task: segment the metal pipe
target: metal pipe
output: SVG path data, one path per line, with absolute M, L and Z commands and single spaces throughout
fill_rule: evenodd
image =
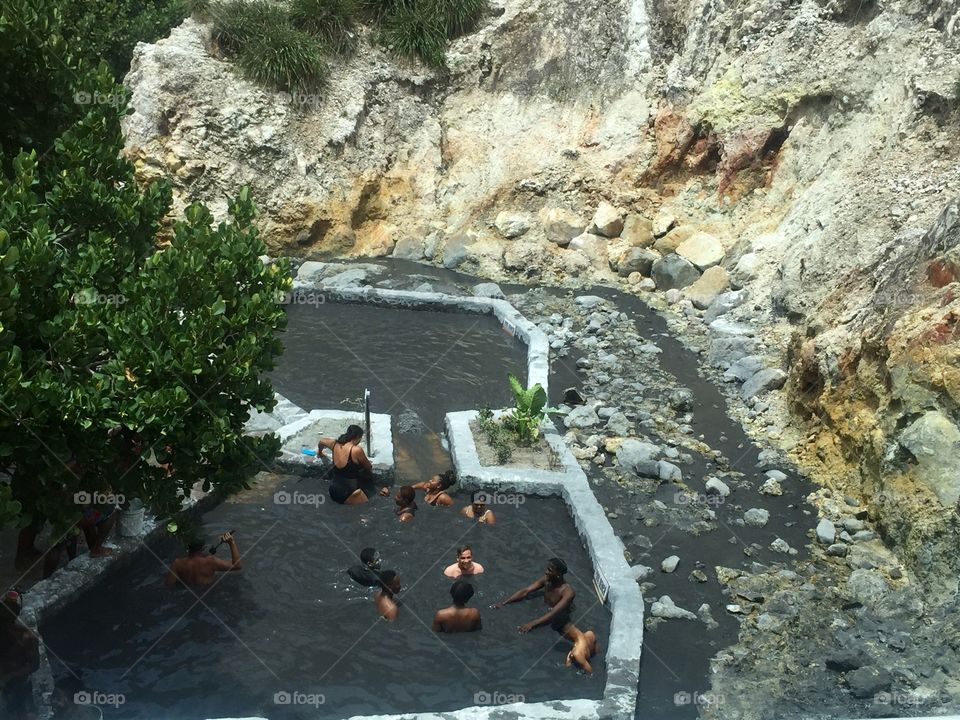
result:
M 370 393 L 369 389 L 365 389 L 364 400 L 364 421 L 365 425 L 364 430 L 366 442 L 366 452 L 369 457 L 371 454 L 371 426 L 370 403 Z

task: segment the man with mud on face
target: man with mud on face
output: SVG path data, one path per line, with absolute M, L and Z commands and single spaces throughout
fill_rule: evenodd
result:
M 543 625 L 562 622 L 565 624 L 570 621 L 574 608 L 575 590 L 564 580 L 568 569 L 564 561 L 556 557 L 548 560 L 544 576 L 518 591 L 504 600 L 491 606 L 496 609 L 508 604 L 524 599 L 532 593 L 543 589 L 545 603 L 551 608 L 548 612 L 532 621 L 518 627 L 518 632 L 526 633 L 535 628 Z

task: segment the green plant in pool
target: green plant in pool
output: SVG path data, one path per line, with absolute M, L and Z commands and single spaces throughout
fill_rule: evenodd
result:
M 514 396 L 515 402 L 514 407 L 506 418 L 504 423 L 514 434 L 519 445 L 530 446 L 540 437 L 540 426 L 547 413 L 547 393 L 538 382 L 529 388 L 524 388 L 516 376 L 511 373 L 508 377 Z

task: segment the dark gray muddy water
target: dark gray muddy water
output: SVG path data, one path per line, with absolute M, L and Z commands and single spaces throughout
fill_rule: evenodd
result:
M 504 332 L 494 316 L 394 309 L 334 303 L 316 306 L 290 305 L 288 309 L 289 325 L 282 337 L 285 349 L 271 377 L 276 390 L 304 409 L 359 409 L 365 388 L 371 389 L 371 411 L 392 415 L 398 479 L 416 482 L 448 467 L 449 458 L 439 445 L 446 412 L 476 409 L 485 405 L 495 408 L 511 405 L 513 401 L 507 377 L 511 372 L 526 382 L 526 346 Z
M 219 582 L 196 597 L 186 589 L 166 589 L 161 582 L 165 567 L 178 553 L 176 542 L 162 542 L 75 602 L 41 628 L 59 683 L 74 691 L 124 695 L 124 705 L 103 708 L 103 717 L 130 720 L 264 716 L 273 720 L 454 709 L 489 698 L 501 701 L 520 695 L 529 701 L 601 696 L 605 682 L 603 655 L 609 632 L 609 616 L 591 590 L 592 567 L 562 500 L 530 499 L 523 504 L 497 506 L 498 525 L 484 527 L 457 515 L 456 508 L 421 507 L 414 522 L 402 524 L 395 520 L 392 501 L 381 497 L 362 508 L 304 501 L 314 495 L 325 497 L 322 480 L 277 477 L 279 483 L 208 512 L 202 522 L 210 536 L 234 528 L 244 557 L 244 571 L 222 575 Z M 569 645 L 547 626 L 521 636 L 515 628 L 546 611 L 540 596 L 493 611 L 488 605 L 537 578 L 550 556 L 561 556 L 570 567 L 569 580 L 577 592 L 575 619 L 578 627 L 596 629 L 602 646 L 591 677 L 562 666 Z M 470 604 L 481 609 L 484 627 L 479 633 L 438 637 L 429 630 L 434 610 L 450 605 L 449 581 L 442 573 L 460 543 L 468 543 L 487 572 L 474 581 L 477 592 Z M 399 620 L 394 624 L 378 621 L 370 590 L 354 585 L 344 573 L 364 546 L 374 546 L 382 552 L 384 569 L 397 569 L 404 587 Z M 81 676 L 82 686 L 71 684 L 64 663 Z M 294 503 L 274 503 L 274 492 L 287 492 Z

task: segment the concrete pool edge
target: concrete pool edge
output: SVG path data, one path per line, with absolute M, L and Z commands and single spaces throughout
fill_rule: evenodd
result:
M 528 320 L 506 300 L 481 297 L 458 296 L 435 292 L 390 290 L 371 287 L 330 289 L 323 284 L 296 279 L 293 283 L 291 297 L 295 300 L 304 293 L 320 293 L 322 303 L 364 304 L 420 311 L 458 312 L 472 314 L 492 314 L 499 320 L 505 332 L 520 339 L 527 347 L 527 385 L 540 384 L 545 390 L 549 388 L 549 343 L 545 334 L 533 323 Z
M 641 591 L 624 556 L 624 545 L 617 537 L 603 509 L 592 492 L 585 474 L 554 427 L 547 421 L 544 426 L 544 437 L 560 458 L 564 470 L 556 471 L 481 465 L 470 425 L 477 415 L 476 410 L 446 414 L 446 430 L 451 453 L 461 486 L 544 496 L 563 497 L 593 563 L 594 569 L 605 581 L 611 613 L 611 626 L 606 655 L 607 681 L 602 701 L 594 701 L 599 718 L 633 718 L 636 706 L 643 635 L 644 602 Z M 559 712 L 558 706 L 565 703 L 523 704 L 523 716 L 570 718 L 584 717 L 578 712 Z M 493 708 L 472 707 L 453 713 L 443 713 L 444 717 L 470 718 L 489 717 Z M 533 711 L 542 706 L 549 714 Z M 496 707 L 500 712 L 508 708 Z

